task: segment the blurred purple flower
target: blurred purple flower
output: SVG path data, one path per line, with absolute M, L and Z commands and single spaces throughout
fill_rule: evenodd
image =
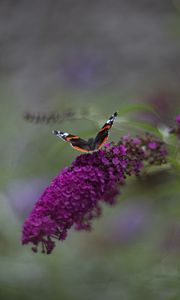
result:
M 177 123 L 175 127 L 170 130 L 170 133 L 173 133 L 177 135 L 178 139 L 180 139 L 180 114 L 178 115 L 177 115 L 176 119 L 176 123 Z
M 145 156 L 149 163 L 152 164 L 158 165 L 159 164 L 166 163 L 167 150 L 165 145 L 164 142 L 155 137 L 154 137 L 150 134 L 147 133 L 145 137 L 140 139 L 142 144 L 145 148 Z
M 134 140 L 132 142 L 134 143 L 132 144 L 139 145 L 141 144 L 141 140 L 137 137 L 132 139 Z
M 180 113 L 176 118 L 176 121 L 179 125 L 180 123 Z
M 78 156 L 69 168 L 65 168 L 58 176 L 54 178 L 49 186 L 45 190 L 36 204 L 30 215 L 25 221 L 23 229 L 22 243 L 26 244 L 30 242 L 34 245 L 32 250 L 37 251 L 38 245 L 42 244 L 42 252 L 51 253 L 56 243 L 51 239 L 65 240 L 69 229 L 73 226 L 78 230 L 90 230 L 92 225 L 92 220 L 101 214 L 101 202 L 103 201 L 109 204 L 115 204 L 115 199 L 119 192 L 118 184 L 123 184 L 127 175 L 138 175 L 143 165 L 143 159 L 150 163 L 164 163 L 166 158 L 159 154 L 165 145 L 150 135 L 146 135 L 144 138 L 138 138 L 142 141 L 138 145 L 134 143 L 131 137 L 122 138 L 117 145 L 112 144 L 110 148 L 106 148 L 92 153 Z M 153 142 L 153 138 L 157 144 L 156 150 L 148 148 L 148 143 Z
M 109 142 L 105 144 L 104 147 L 105 148 L 110 148 L 111 147 L 113 143 L 111 142 Z
M 172 116 L 174 112 L 174 104 L 177 103 L 178 105 L 179 98 L 177 94 L 173 91 L 169 90 L 157 90 L 150 95 L 145 99 L 145 103 L 146 102 L 152 106 L 157 113 L 158 114 L 154 114 L 146 112 L 141 113 L 140 115 L 142 118 L 144 120 L 152 122 L 157 125 L 161 124 L 165 122 L 165 123 L 170 125 L 171 124 Z
M 33 178 L 29 179 L 24 179 L 12 181 L 9 185 L 7 189 L 7 193 L 9 198 L 10 204 L 16 215 L 17 214 L 23 217 L 27 215 L 32 209 L 38 198 L 39 198 L 48 182 L 47 179 L 39 178 Z
M 102 71 L 104 65 L 102 62 L 102 57 L 89 56 L 85 55 L 79 55 L 79 54 L 71 57 L 66 60 L 63 66 L 63 73 L 64 81 L 69 85 L 78 86 L 82 85 L 86 86 L 95 83 L 99 72 L 103 72 Z
M 111 241 L 112 242 L 123 244 L 128 244 L 134 241 L 137 237 L 143 233 L 145 228 L 149 225 L 150 218 L 148 208 L 141 204 L 137 203 L 133 204 L 129 204 L 129 206 L 127 202 L 127 206 L 123 209 L 123 207 L 120 212 L 109 221 L 107 231 L 108 237 Z
M 149 141 L 148 146 L 151 150 L 155 150 L 157 147 L 157 143 L 155 142 L 150 142 Z

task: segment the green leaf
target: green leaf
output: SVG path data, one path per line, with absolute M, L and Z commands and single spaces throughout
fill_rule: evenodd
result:
M 161 135 L 158 129 L 154 126 L 153 125 L 146 122 L 132 121 L 132 120 L 130 121 L 126 120 L 128 121 L 124 121 L 128 123 L 128 125 L 133 125 L 131 126 L 142 130 L 148 132 L 152 133 L 158 136 L 159 137 L 161 137 Z
M 150 112 L 154 114 L 158 117 L 159 117 L 158 113 L 155 110 L 151 105 L 143 103 L 135 103 L 133 104 L 127 104 L 126 106 L 122 107 L 119 109 L 118 113 L 120 116 L 123 115 L 133 112 L 140 111 L 146 111 Z

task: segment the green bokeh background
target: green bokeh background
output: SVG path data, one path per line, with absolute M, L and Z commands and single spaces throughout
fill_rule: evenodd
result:
M 68 238 L 63 243 L 59 242 L 51 255 L 33 254 L 29 246 L 21 246 L 21 230 L 23 222 L 41 193 L 50 181 L 64 167 L 70 165 L 78 153 L 51 134 L 53 128 L 77 134 L 84 138 L 95 135 L 98 129 L 113 112 L 118 110 L 120 114 L 111 132 L 110 139 L 116 141 L 124 134 L 133 134 L 140 133 L 151 126 L 172 126 L 176 116 L 180 110 L 180 92 L 179 88 L 180 68 L 180 2 L 167 0 L 111 1 L 51 1 L 47 0 L 34 2 L 22 1 L 1 1 L 0 6 L 0 130 L 1 134 L 0 151 L 1 162 L 0 177 L 0 299 L 51 299 L 74 300 L 111 299 L 132 300 L 141 299 L 180 300 L 180 186 L 179 171 L 167 168 L 153 170 L 140 179 L 130 178 L 122 189 L 117 205 L 113 207 L 104 206 L 102 217 L 95 221 L 92 232 L 70 232 Z M 23 119 L 24 112 L 41 113 L 58 112 L 63 113 L 70 110 L 74 113 L 74 117 L 57 124 L 37 124 L 28 122 Z M 152 113 L 143 110 L 129 114 L 122 113 L 127 105 L 141 103 L 152 105 L 158 114 L 158 118 Z M 140 121 L 147 123 L 149 127 L 138 125 Z

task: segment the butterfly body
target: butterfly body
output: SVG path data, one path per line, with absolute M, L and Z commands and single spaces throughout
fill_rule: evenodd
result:
M 52 133 L 54 134 L 65 141 L 70 142 L 71 146 L 75 149 L 82 152 L 92 152 L 100 149 L 108 138 L 108 134 L 109 130 L 112 126 L 116 116 L 117 116 L 117 112 L 115 112 L 107 121 L 97 134 L 95 138 L 90 138 L 86 141 L 87 140 L 82 139 L 78 136 L 74 135 L 68 133 L 55 130 Z

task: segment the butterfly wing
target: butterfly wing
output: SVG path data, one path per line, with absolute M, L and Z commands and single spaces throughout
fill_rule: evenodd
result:
M 82 152 L 89 152 L 90 150 L 90 148 L 88 142 L 83 139 L 82 140 L 79 136 L 73 135 L 68 133 L 55 130 L 52 133 L 65 141 L 70 142 L 71 146 L 75 149 Z
M 118 114 L 116 111 L 107 121 L 100 130 L 96 136 L 94 141 L 95 147 L 95 149 L 100 149 L 106 141 L 108 139 L 108 135 L 109 131 L 111 128 L 113 124 L 115 119 Z

